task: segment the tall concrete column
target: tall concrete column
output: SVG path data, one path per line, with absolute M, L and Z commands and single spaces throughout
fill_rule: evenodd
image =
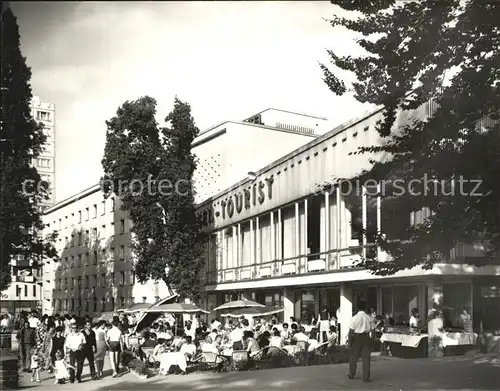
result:
M 443 338 L 443 284 L 440 279 L 436 279 L 428 283 L 428 305 L 429 311 L 427 315 L 428 329 L 428 357 L 441 357 L 444 355 Z
M 293 289 L 289 288 L 284 288 L 283 298 L 284 306 L 284 321 L 288 323 L 289 318 L 293 316 L 294 316 L 295 310 L 294 312 L 295 306 L 295 293 Z
M 341 333 L 340 338 L 340 342 L 342 345 L 347 343 L 348 338 L 349 328 L 350 321 L 352 317 L 353 305 L 353 289 L 352 284 L 348 283 L 341 283 L 340 290 L 340 320 L 339 318 Z

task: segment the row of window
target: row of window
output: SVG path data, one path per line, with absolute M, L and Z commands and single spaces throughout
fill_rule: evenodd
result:
M 46 111 L 36 110 L 36 120 L 39 121 L 48 121 L 48 122 L 52 121 L 51 114 L 50 112 Z
M 21 297 L 21 296 L 23 289 L 21 286 L 17 285 L 16 286 L 16 297 Z M 37 294 L 37 286 L 38 285 L 34 284 L 32 286 L 32 296 L 36 296 Z M 28 286 L 26 283 L 24 286 L 24 297 L 27 297 L 28 295 L 28 290 L 29 292 Z
M 83 277 L 60 278 L 56 280 L 55 289 L 59 291 L 71 289 L 86 289 L 96 287 L 103 287 L 116 286 L 135 285 L 135 272 L 126 272 L 122 271 L 115 276 L 114 272 L 107 275 L 104 273 L 93 275 L 87 275 Z M 116 277 L 118 277 L 118 281 L 116 281 Z
M 70 266 L 71 268 L 75 267 L 79 267 L 83 265 L 88 265 L 92 264 L 94 265 L 98 264 L 99 252 L 95 250 L 91 252 L 87 252 L 73 256 L 69 256 L 62 258 L 63 263 Z M 122 244 L 119 248 L 118 259 L 125 262 L 126 256 L 126 246 Z M 116 252 L 115 247 L 110 247 L 109 252 L 111 261 L 115 260 L 115 254 Z M 104 247 L 100 252 L 101 254 L 101 260 L 106 261 L 107 251 Z
M 125 308 L 133 304 L 138 304 L 134 297 L 127 299 L 124 297 L 118 297 L 118 303 L 115 302 L 115 297 L 110 297 L 109 302 L 104 298 L 98 299 L 95 297 L 91 299 L 82 300 L 81 298 L 63 299 L 58 299 L 54 300 L 55 304 L 55 311 L 61 313 L 72 311 L 77 311 L 85 313 L 91 312 L 101 312 L 114 311 L 121 308 Z M 147 297 L 142 297 L 142 303 L 147 303 Z M 159 295 L 155 299 L 155 301 L 161 300 L 160 299 Z M 100 300 L 100 307 L 98 304 Z M 117 303 L 118 307 L 116 307 Z
M 52 163 L 51 159 L 43 158 L 38 158 L 36 159 L 32 159 L 32 164 L 36 166 L 38 168 L 52 168 Z
M 124 219 L 121 219 L 118 233 L 115 232 L 115 225 L 112 221 L 108 227 L 104 224 L 102 224 L 100 232 L 95 226 L 90 230 L 83 231 L 73 234 L 69 237 L 65 236 L 65 248 L 73 247 L 78 246 L 88 246 L 92 240 L 96 241 L 103 238 L 109 238 L 117 234 L 122 234 L 126 233 L 126 224 Z
M 98 204 L 94 204 L 91 208 L 87 207 L 84 209 L 65 217 L 59 219 L 57 225 L 55 220 L 51 223 L 46 224 L 48 228 L 58 229 L 67 228 L 76 224 L 82 223 L 82 221 L 88 221 L 92 218 L 93 219 L 97 218 L 99 212 L 98 208 Z M 107 208 L 110 213 L 115 211 L 115 197 L 110 197 L 108 208 L 106 206 L 106 200 L 102 200 L 100 207 L 100 214 L 105 215 Z M 120 220 L 123 222 L 123 228 L 125 225 L 124 220 Z

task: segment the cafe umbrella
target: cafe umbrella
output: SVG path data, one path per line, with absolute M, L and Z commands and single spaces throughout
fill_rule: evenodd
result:
M 163 313 L 180 314 L 184 314 L 203 313 L 208 314 L 209 312 L 202 309 L 193 304 L 187 303 L 171 303 L 167 304 L 164 304 L 146 309 L 145 312 L 148 313 Z
M 126 314 L 130 314 L 139 312 L 143 312 L 146 309 L 152 306 L 152 304 L 148 303 L 137 303 L 125 309 L 119 310 L 119 312 L 122 312 Z
M 252 307 L 232 309 L 226 310 L 226 312 L 220 315 L 223 317 L 229 317 L 238 318 L 242 316 L 248 317 L 246 316 L 258 317 L 267 316 L 279 313 L 284 311 L 284 308 L 279 308 L 267 306 L 261 307 Z
M 237 300 L 226 303 L 215 308 L 214 311 L 223 311 L 228 312 L 225 310 L 231 310 L 244 308 L 261 307 L 261 308 L 266 306 L 251 300 L 243 299 L 239 299 L 241 300 Z

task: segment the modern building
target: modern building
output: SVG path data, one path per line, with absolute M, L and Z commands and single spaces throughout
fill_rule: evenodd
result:
M 367 155 L 353 154 L 361 146 L 375 145 L 381 141 L 375 128 L 382 118 L 382 112 L 376 111 L 370 115 L 347 122 L 257 170 L 253 176 L 244 178 L 199 204 L 198 212 L 210 237 L 205 268 L 205 298 L 202 304 L 208 310 L 237 297 L 247 297 L 268 305 L 284 306 L 284 319 L 294 316 L 307 323 L 325 306 L 334 311 L 339 310 L 340 325 L 348 324 L 357 303 L 362 298 L 379 313 L 393 317 L 397 321 L 407 322 L 412 308 L 418 308 L 424 319 L 434 300 L 441 298 L 447 309 L 446 320 L 454 324 L 464 308 L 472 315 L 475 332 L 500 328 L 500 262 L 496 259 L 479 268 L 468 265 L 468 259 L 484 257 L 481 246 L 458 245 L 446 261 L 427 271 L 418 267 L 388 276 L 375 275 L 356 266 L 362 255 L 382 262 L 390 258 L 374 246 L 365 233 L 368 227 L 375 227 L 375 232 L 383 232 L 384 206 L 382 198 L 377 195 L 377 184 L 353 184 L 353 191 L 343 193 L 335 184 L 335 178 L 351 178 L 369 166 Z M 432 109 L 429 103 L 414 112 L 399 113 L 395 126 L 411 121 L 412 117 L 428 116 Z M 420 223 L 428 214 L 425 210 L 408 216 L 408 224 Z M 341 327 L 341 341 L 346 342 L 348 327 Z M 381 160 L 385 156 L 373 156 Z
M 194 174 L 194 181 L 196 192 L 196 202 L 200 202 L 220 192 L 251 172 L 255 171 L 283 155 L 299 147 L 316 138 L 323 130 L 327 121 L 323 118 L 275 109 L 267 109 L 242 121 L 226 121 L 203 132 L 194 140 L 193 151 L 199 162 L 197 169 Z
M 44 217 L 47 232 L 58 231 L 57 247 L 60 258 L 59 263 L 47 259 L 43 272 L 43 296 L 42 305 L 44 313 L 61 312 L 96 314 L 143 302 L 151 303 L 172 294 L 163 282 L 140 284 L 136 282 L 133 270 L 133 254 L 131 250 L 132 237 L 130 232 L 131 222 L 126 213 L 119 209 L 120 200 L 113 197 L 105 200 L 98 184 L 45 210 Z M 308 121 L 320 124 L 324 119 L 271 109 L 261 113 L 259 124 L 248 122 L 225 122 L 202 133 L 194 140 L 193 150 L 200 161 L 194 176 L 198 199 L 202 200 L 215 194 L 248 173 L 317 138 L 314 127 L 307 128 Z M 298 125 L 292 122 L 302 118 Z M 267 147 L 271 143 L 273 148 Z
M 42 153 L 35 159 L 33 159 L 33 163 L 40 175 L 42 180 L 49 183 L 50 197 L 41 204 L 42 211 L 54 204 L 55 200 L 55 184 L 56 180 L 55 173 L 55 167 L 56 141 L 55 127 L 56 113 L 54 104 L 42 101 L 38 96 L 34 96 L 31 102 L 31 113 L 36 122 L 43 123 L 43 129 L 44 133 L 47 137 L 47 140 L 43 147 Z
M 42 309 L 44 313 L 56 312 L 82 314 L 93 314 L 111 311 L 137 303 L 153 303 L 172 294 L 163 282 L 136 283 L 133 267 L 133 255 L 131 249 L 130 221 L 126 212 L 120 210 L 120 200 L 113 197 L 104 200 L 99 184 L 58 203 L 45 211 L 44 220 L 48 232 L 57 231 L 59 235 L 56 245 L 60 259 L 57 263 L 49 259 L 45 262 L 43 270 L 43 294 Z
M 11 260 L 12 269 L 12 283 L 9 288 L 1 293 L 1 307 L 2 311 L 7 311 L 18 312 L 24 310 L 28 311 L 33 309 L 40 308 L 42 296 L 42 273 L 41 269 L 33 269 L 31 261 L 19 256 Z M 47 140 L 43 147 L 42 153 L 37 158 L 32 161 L 33 166 L 37 168 L 42 180 L 48 181 L 50 190 L 50 198 L 41 202 L 40 209 L 44 210 L 54 204 L 55 200 L 55 106 L 53 103 L 43 102 L 39 97 L 34 96 L 30 104 L 31 114 L 36 121 L 44 125 L 43 131 L 47 136 Z

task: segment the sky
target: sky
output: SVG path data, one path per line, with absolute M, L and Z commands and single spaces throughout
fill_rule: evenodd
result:
M 117 108 L 125 101 L 149 95 L 158 100 L 158 119 L 163 120 L 172 108 L 175 96 L 191 104 L 194 119 L 201 131 L 227 120 L 241 120 L 269 107 L 327 117 L 333 127 L 366 111 L 367 107 L 358 103 L 350 96 L 336 97 L 323 83 L 319 63 L 328 61 L 326 50 L 331 49 L 340 55 L 356 54 L 359 50 L 348 32 L 331 26 L 324 20 L 340 10 L 328 2 L 87 2 L 13 2 L 11 7 L 18 20 L 21 37 L 21 49 L 32 71 L 31 83 L 34 94 L 56 105 L 56 200 L 60 201 L 98 182 L 102 172 L 101 161 L 105 145 L 106 121 L 115 115 Z

